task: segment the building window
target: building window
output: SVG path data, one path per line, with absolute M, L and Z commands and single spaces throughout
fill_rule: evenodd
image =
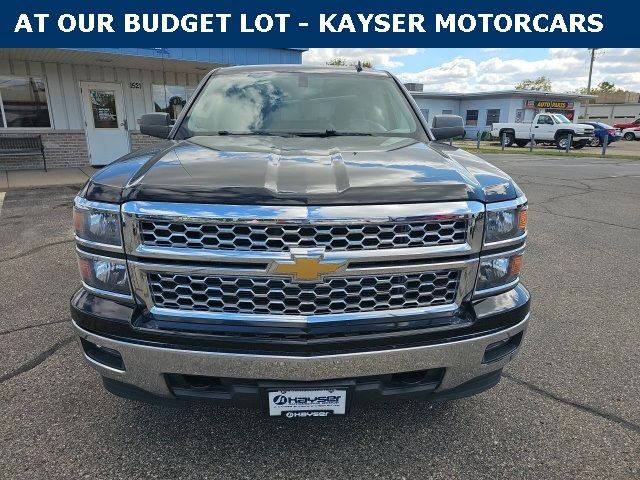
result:
M 467 110 L 466 113 L 466 125 L 471 126 L 477 126 L 478 116 L 478 110 Z
M 429 118 L 429 109 L 420 109 L 420 111 L 426 122 L 428 122 Z
M 442 114 L 453 114 L 453 110 L 449 109 L 444 109 L 443 111 L 442 109 Z
M 488 126 L 492 126 L 494 122 L 495 123 L 499 123 L 500 111 L 500 109 L 488 109 L 487 111 L 486 124 Z
M 21 77 L 0 75 L 0 127 L 10 128 L 31 127 L 50 128 L 51 125 L 44 78 L 34 77 Z
M 152 95 L 155 111 L 169 113 L 171 120 L 175 121 L 186 103 L 187 97 L 187 88 L 183 86 L 169 85 L 154 85 L 152 87 Z

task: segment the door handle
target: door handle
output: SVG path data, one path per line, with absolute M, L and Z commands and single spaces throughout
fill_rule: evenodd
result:
M 534 128 L 538 128 L 540 127 L 536 125 Z

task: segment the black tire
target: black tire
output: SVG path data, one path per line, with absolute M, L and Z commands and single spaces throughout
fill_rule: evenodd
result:
M 515 143 L 517 146 L 521 148 L 526 146 L 529 142 L 526 140 L 516 140 Z
M 566 147 L 569 141 L 569 135 L 562 135 L 557 138 L 556 143 L 556 148 L 560 150 L 566 150 Z
M 628 141 L 632 141 L 636 139 L 636 138 L 635 134 L 631 132 L 626 132 L 628 133 L 625 133 L 623 138 Z
M 514 144 L 516 140 L 515 138 L 515 134 L 511 132 L 507 132 L 505 135 L 503 132 L 504 140 L 504 146 L 506 147 L 510 147 Z M 502 143 L 502 139 L 501 137 L 501 141 Z

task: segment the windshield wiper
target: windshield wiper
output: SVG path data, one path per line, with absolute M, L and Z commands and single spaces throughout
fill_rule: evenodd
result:
M 373 136 L 373 133 L 357 132 L 346 132 L 328 129 L 323 132 L 301 132 L 295 133 L 295 135 L 305 137 L 323 137 L 346 136 Z
M 203 136 L 211 135 L 226 136 L 264 136 L 287 137 L 323 137 L 346 136 L 373 136 L 373 133 L 357 132 L 345 132 L 328 129 L 323 132 L 280 132 L 258 131 L 235 132 L 224 130 L 208 133 L 201 132 L 196 135 Z
M 286 132 L 275 132 L 257 131 L 237 132 L 233 132 L 222 130 L 217 132 L 217 135 L 224 136 L 268 136 L 289 137 L 295 135 L 294 133 Z

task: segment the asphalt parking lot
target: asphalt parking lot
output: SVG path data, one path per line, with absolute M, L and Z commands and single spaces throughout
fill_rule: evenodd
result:
M 105 392 L 97 375 L 83 361 L 69 325 L 68 299 L 79 285 L 72 239 L 70 211 L 76 188 L 17 190 L 0 195 L 0 452 L 0 478 L 311 478 L 558 478 L 613 479 L 640 478 L 640 161 L 632 161 L 511 155 L 486 155 L 487 159 L 512 175 L 530 198 L 530 229 L 524 279 L 533 296 L 533 319 L 520 356 L 504 370 L 506 375 L 497 387 L 473 398 L 433 405 L 422 402 L 382 405 L 344 417 L 305 421 L 273 421 L 257 413 L 205 404 L 183 409 L 152 406 L 121 400 Z

